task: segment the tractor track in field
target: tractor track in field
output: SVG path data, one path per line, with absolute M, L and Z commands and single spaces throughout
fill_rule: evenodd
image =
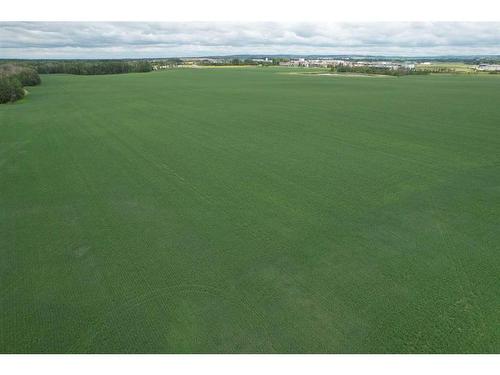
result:
M 117 326 L 109 331 L 105 327 L 109 326 L 110 321 L 119 321 L 118 317 L 123 314 L 127 314 L 140 307 L 158 299 L 165 300 L 166 296 L 185 293 L 199 293 L 222 299 L 233 305 L 242 307 L 259 321 L 260 325 L 254 324 L 251 319 L 247 319 L 247 323 L 255 330 L 266 325 L 266 318 L 260 313 L 250 304 L 244 300 L 232 298 L 225 295 L 223 289 L 212 286 L 197 284 L 182 283 L 165 286 L 167 287 L 154 289 L 126 300 L 118 306 L 111 309 L 105 314 L 106 318 L 101 318 L 99 323 L 95 326 L 90 327 L 94 333 L 84 339 L 80 339 L 78 343 L 73 346 L 70 352 L 80 352 L 83 348 L 84 352 L 101 334 L 107 334 L 123 329 Z M 278 352 L 273 344 L 270 334 L 264 329 L 267 335 L 267 342 L 270 346 L 273 352 Z M 168 309 L 168 303 L 161 303 L 164 308 Z M 244 328 L 239 322 L 240 328 Z

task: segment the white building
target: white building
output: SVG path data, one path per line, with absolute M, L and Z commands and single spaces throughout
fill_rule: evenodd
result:
M 476 68 L 476 70 L 481 71 L 500 71 L 500 64 L 479 64 Z

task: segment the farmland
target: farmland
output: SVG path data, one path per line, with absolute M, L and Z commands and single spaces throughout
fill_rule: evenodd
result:
M 0 353 L 435 353 L 500 353 L 500 76 L 435 75 L 380 78 L 281 74 L 291 70 L 275 68 L 172 69 L 153 73 L 94 76 L 42 75 L 42 86 L 29 88 L 29 95 L 14 104 L 0 105 Z

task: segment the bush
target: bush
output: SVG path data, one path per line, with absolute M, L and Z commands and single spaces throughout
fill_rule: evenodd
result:
M 15 74 L 15 77 L 20 81 L 23 86 L 35 86 L 40 84 L 41 80 L 39 75 L 37 71 L 31 68 L 23 68 L 19 73 Z
M 0 77 L 0 103 L 13 102 L 20 99 L 24 97 L 24 90 L 21 83 L 17 78 L 13 77 Z
M 41 82 L 40 76 L 36 70 L 32 68 L 15 64 L 2 64 L 0 67 L 0 103 L 12 102 L 24 97 L 25 93 L 23 86 L 32 86 L 39 85 Z

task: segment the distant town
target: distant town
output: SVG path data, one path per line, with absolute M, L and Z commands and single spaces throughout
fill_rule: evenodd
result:
M 359 67 L 369 67 L 393 69 L 415 69 L 415 63 L 411 62 L 377 61 L 362 61 L 346 59 L 316 58 L 294 58 L 290 59 L 284 58 L 271 58 L 267 57 L 261 58 L 248 58 L 244 59 L 232 58 L 184 58 L 164 64 L 153 64 L 153 70 L 166 69 L 176 67 L 192 67 L 212 65 L 248 65 L 265 66 L 274 65 L 286 67 L 323 68 L 329 68 L 338 66 Z
M 283 57 L 194 57 L 190 58 L 183 58 L 150 60 L 152 63 L 153 70 L 159 70 L 173 68 L 193 68 L 207 66 L 272 66 L 303 68 L 333 68 L 337 67 L 360 68 L 369 68 L 395 70 L 413 70 L 420 69 L 439 70 L 439 72 L 452 72 L 457 70 L 448 59 L 439 60 L 435 59 L 427 61 L 420 59 L 411 60 L 397 59 L 356 58 L 350 57 L 342 58 L 320 57 L 293 57 L 289 58 Z M 500 62 L 496 63 L 485 63 L 471 59 L 464 59 L 464 65 L 469 71 L 500 72 Z M 458 61 L 452 60 L 455 64 Z

